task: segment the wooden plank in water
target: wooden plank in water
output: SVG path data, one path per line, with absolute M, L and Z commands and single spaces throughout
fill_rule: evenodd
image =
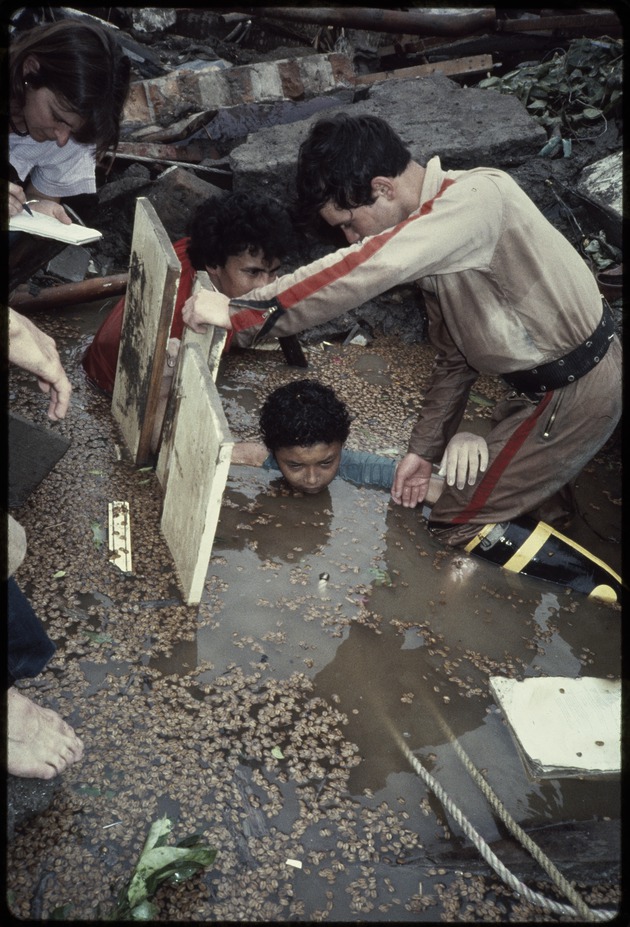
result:
M 168 341 L 181 269 L 180 263 L 165 230 L 149 200 L 141 197 L 137 199 L 129 272 L 118 362 L 112 400 L 112 414 L 119 424 L 125 441 L 137 466 L 143 466 L 151 462 L 151 441 Z
M 492 676 L 489 681 L 492 694 L 503 713 L 528 772 L 535 778 L 553 778 L 579 776 L 593 777 L 619 775 L 621 768 L 621 681 L 588 677 L 545 677 L 520 680 Z
M 189 327 L 184 327 L 180 352 L 166 409 L 162 426 L 156 471 L 157 478 L 162 486 L 166 484 L 174 437 L 173 424 L 175 409 L 175 397 L 181 386 L 181 366 L 180 361 L 183 350 L 188 344 L 197 344 L 206 358 L 212 379 L 216 382 L 219 364 L 228 334 L 225 329 L 209 326 L 205 333 L 195 333 Z M 193 286 L 193 295 L 203 289 L 216 291 L 207 273 L 203 271 L 198 271 Z
M 234 443 L 208 366 L 207 357 L 198 344 L 189 344 L 181 347 L 179 362 L 180 374 L 176 391 L 172 449 L 165 487 L 161 529 L 173 557 L 186 603 L 193 604 L 200 602 L 211 552 Z

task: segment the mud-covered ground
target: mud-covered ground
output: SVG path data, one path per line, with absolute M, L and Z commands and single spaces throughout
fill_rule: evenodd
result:
M 161 490 L 153 472 L 133 467 L 105 398 L 85 385 L 77 359 L 106 309 L 91 305 L 33 317 L 58 340 L 75 389 L 69 418 L 53 427 L 71 439 L 71 448 L 16 515 L 28 530 L 29 553 L 17 577 L 59 648 L 47 670 L 23 690 L 69 719 L 86 743 L 85 758 L 62 777 L 49 809 L 17 827 L 7 855 L 8 910 L 18 919 L 47 919 L 64 904 L 66 919 L 93 920 L 109 909 L 136 863 L 151 823 L 165 814 L 173 821 L 172 843 L 197 832 L 218 851 L 213 867 L 178 885 L 164 885 L 157 896 L 160 921 L 582 921 L 558 909 L 547 910 L 518 894 L 494 873 L 462 828 L 460 811 L 505 864 L 534 891 L 565 906 L 567 899 L 511 836 L 461 762 L 461 748 L 516 821 L 539 842 L 592 908 L 615 907 L 620 901 L 620 782 L 616 779 L 530 779 L 487 685 L 490 675 L 620 677 L 621 610 L 439 547 L 416 513 L 393 506 L 386 493 L 335 481 L 321 497 L 297 497 L 266 471 L 232 466 L 200 607 L 185 607 L 160 528 Z M 387 453 L 403 452 L 431 361 L 431 349 L 378 335 L 370 345 L 310 345 L 308 373 L 334 386 L 355 415 L 349 445 Z M 620 568 L 620 459 L 614 441 L 577 482 L 579 515 L 569 533 L 616 569 Z M 279 351 L 250 351 L 224 357 L 218 384 L 234 438 L 254 438 L 259 403 L 270 389 L 305 372 L 286 365 Z M 107 559 L 107 502 L 123 499 L 130 503 L 133 573 L 125 575 Z M 45 425 L 45 402 L 30 377 L 11 371 L 11 408 Z M 482 377 L 470 400 L 467 426 L 483 431 L 499 385 Z M 449 809 L 410 765 L 405 748 L 432 774 L 456 809 Z

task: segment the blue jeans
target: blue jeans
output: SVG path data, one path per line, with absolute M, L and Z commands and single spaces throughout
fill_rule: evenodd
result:
M 15 580 L 11 577 L 7 581 L 7 688 L 11 687 L 16 680 L 26 677 L 35 677 L 42 671 L 55 652 L 56 646 L 48 636 L 42 624 L 25 595 L 20 589 Z

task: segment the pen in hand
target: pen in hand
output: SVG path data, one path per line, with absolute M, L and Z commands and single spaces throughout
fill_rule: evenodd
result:
M 24 204 L 23 205 L 23 210 L 27 212 L 30 216 L 34 216 L 33 212 L 29 205 L 31 203 L 35 203 L 40 201 L 37 199 L 29 199 L 31 200 L 26 200 Z

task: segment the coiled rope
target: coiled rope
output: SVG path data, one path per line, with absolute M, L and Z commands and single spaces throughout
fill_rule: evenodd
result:
M 483 778 L 454 736 L 449 730 L 449 737 L 467 770 L 502 821 L 547 873 L 557 887 L 571 902 L 573 907 L 557 902 L 530 889 L 507 869 L 438 782 L 411 751 L 398 732 L 388 720 L 389 727 L 398 745 L 414 770 L 435 794 L 453 818 L 472 842 L 485 860 L 508 887 L 535 905 L 559 915 L 578 916 L 588 922 L 610 921 L 617 915 L 614 910 L 590 909 L 579 894 L 542 850 L 522 829 L 503 805 L 490 786 Z

